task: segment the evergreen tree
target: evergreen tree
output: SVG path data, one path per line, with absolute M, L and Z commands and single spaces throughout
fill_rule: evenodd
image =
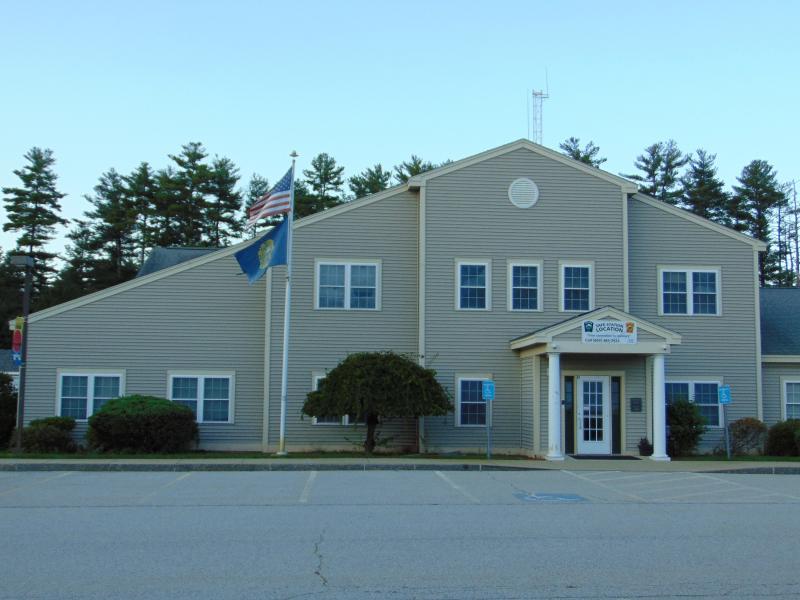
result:
M 153 246 L 157 233 L 155 229 L 154 220 L 156 208 L 156 195 L 158 191 L 158 185 L 155 174 L 147 162 L 142 162 L 130 175 L 123 177 L 126 188 L 126 197 L 128 202 L 136 211 L 135 239 L 138 267 L 144 262 L 146 252 Z
M 42 308 L 69 301 L 100 289 L 97 279 L 98 274 L 96 270 L 99 265 L 94 249 L 95 241 L 95 234 L 90 224 L 86 221 L 75 219 L 75 227 L 67 236 L 73 243 L 66 246 L 66 264 L 59 273 L 58 277 L 42 299 Z
M 410 160 L 402 162 L 401 164 L 394 167 L 394 174 L 395 178 L 398 183 L 405 183 L 412 177 L 427 171 L 433 170 L 437 166 L 433 163 L 423 160 L 418 156 L 412 154 Z
M 167 247 L 183 245 L 182 229 L 179 217 L 181 210 L 182 188 L 181 183 L 175 171 L 170 165 L 156 173 L 156 185 L 154 199 L 155 209 L 151 220 L 153 235 L 153 246 Z
M 34 297 L 47 287 L 49 280 L 49 275 L 55 272 L 52 262 L 57 255 L 45 250 L 46 243 L 53 239 L 56 225 L 64 225 L 68 222 L 58 214 L 61 210 L 60 201 L 65 195 L 56 189 L 57 176 L 53 170 L 55 160 L 51 150 L 34 147 L 23 156 L 28 164 L 21 169 L 12 171 L 22 182 L 21 187 L 6 187 L 2 189 L 7 217 L 7 221 L 3 226 L 3 231 L 15 231 L 21 234 L 17 239 L 18 250 L 34 258 L 33 278 L 34 284 Z
M 171 199 L 171 218 L 175 220 L 178 236 L 177 245 L 186 246 L 203 246 L 204 220 L 206 204 L 206 197 L 211 177 L 211 169 L 204 161 L 208 156 L 202 144 L 198 142 L 190 142 L 182 146 L 181 154 L 168 156 L 177 165 L 170 186 L 173 192 Z
M 10 257 L 13 252 L 4 252 L 0 248 L 0 318 L 3 326 L 0 326 L 0 348 L 11 348 L 11 334 L 7 325 L 9 320 L 22 315 L 22 292 L 24 284 L 24 271 L 10 264 Z
M 581 149 L 580 144 L 580 139 L 575 137 L 571 137 L 560 144 L 559 148 L 568 156 L 574 159 L 597 168 L 608 159 L 597 157 L 601 149 L 591 141 L 586 144 L 585 148 Z
M 337 165 L 335 159 L 326 153 L 321 153 L 311 160 L 311 168 L 303 171 L 305 178 L 303 182 L 295 181 L 295 218 L 299 218 L 325 210 L 342 203 L 339 194 L 344 183 L 342 176 L 344 168 Z
M 239 178 L 238 169 L 229 158 L 215 158 L 212 164 L 210 174 L 210 179 L 207 186 L 208 197 L 205 204 L 204 221 L 205 239 L 210 246 L 219 247 L 227 245 L 231 238 L 241 234 L 242 228 L 239 213 L 242 203 L 242 194 L 236 188 Z
M 643 154 L 639 155 L 635 162 L 635 166 L 642 174 L 631 174 L 622 176 L 642 183 L 641 191 L 667 203 L 674 205 L 678 203 L 682 193 L 680 186 L 680 170 L 689 162 L 689 157 L 682 154 L 673 140 L 666 142 L 658 142 L 647 147 Z
M 770 164 L 763 160 L 754 160 L 745 167 L 737 179 L 739 186 L 733 186 L 734 193 L 732 202 L 745 217 L 746 231 L 755 238 L 768 243 L 768 250 L 759 254 L 759 281 L 762 286 L 773 282 L 781 277 L 780 258 L 771 244 L 770 223 L 773 214 L 779 205 L 786 205 L 787 198 L 782 186 L 778 184 L 776 174 Z
M 704 149 L 698 149 L 694 157 L 690 157 L 687 174 L 682 178 L 683 193 L 682 198 L 682 205 L 695 214 L 728 226 L 727 212 L 728 195 L 724 190 L 724 183 L 718 178 L 715 163 L 716 155 L 707 153 Z
M 85 197 L 95 209 L 84 213 L 90 222 L 93 234 L 91 247 L 99 253 L 96 267 L 95 280 L 103 287 L 126 281 L 136 273 L 135 260 L 136 253 L 135 240 L 137 221 L 136 207 L 128 201 L 127 190 L 122 176 L 113 168 L 101 175 L 99 182 L 94 188 L 94 195 Z
M 356 199 L 366 196 L 382 191 L 388 188 L 392 173 L 384 170 L 381 164 L 377 164 L 373 167 L 368 168 L 361 173 L 350 178 L 348 184 Z

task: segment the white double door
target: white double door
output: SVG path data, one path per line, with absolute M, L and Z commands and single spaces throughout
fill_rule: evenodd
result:
M 611 454 L 611 437 L 610 382 L 609 377 L 597 376 L 582 376 L 577 378 L 576 392 L 577 400 L 577 453 L 582 454 Z

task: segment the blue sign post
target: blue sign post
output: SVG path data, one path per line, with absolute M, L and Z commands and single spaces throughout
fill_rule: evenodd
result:
M 731 454 L 728 423 L 727 407 L 731 402 L 731 389 L 730 385 L 723 385 L 718 387 L 718 403 L 722 406 L 726 448 L 727 459 L 731 460 Z
M 487 440 L 487 459 L 491 459 L 492 433 L 492 404 L 495 398 L 495 383 L 491 380 L 484 380 L 482 383 L 482 398 L 486 404 L 486 418 Z

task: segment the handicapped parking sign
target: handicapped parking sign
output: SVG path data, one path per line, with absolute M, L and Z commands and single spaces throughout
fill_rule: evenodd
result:
M 718 388 L 718 401 L 720 405 L 725 405 L 731 403 L 731 389 L 729 385 L 723 385 Z
M 482 397 L 484 401 L 493 401 L 495 397 L 495 385 L 494 381 L 490 380 L 484 380 L 482 383 Z

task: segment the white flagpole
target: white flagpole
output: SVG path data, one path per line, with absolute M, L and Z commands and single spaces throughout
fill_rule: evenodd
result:
M 285 447 L 285 435 L 287 408 L 288 382 L 289 339 L 290 327 L 291 303 L 292 248 L 294 211 L 295 171 L 295 164 L 298 154 L 293 151 L 290 155 L 292 159 L 292 171 L 290 193 L 290 210 L 286 213 L 287 225 L 287 262 L 284 317 L 283 350 L 282 365 L 279 446 L 277 454 L 282 456 L 287 454 Z

